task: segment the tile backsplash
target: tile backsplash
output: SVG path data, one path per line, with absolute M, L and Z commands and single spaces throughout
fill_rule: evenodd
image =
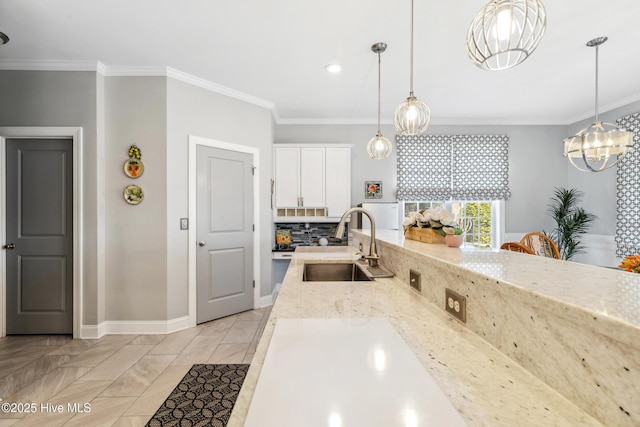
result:
M 338 239 L 334 237 L 338 223 L 317 223 L 311 222 L 309 223 L 275 223 L 275 229 L 287 230 L 291 230 L 292 245 L 296 246 L 301 245 L 319 245 L 319 238 L 327 238 L 329 246 L 346 246 L 348 243 L 348 222 L 345 226 L 344 239 Z

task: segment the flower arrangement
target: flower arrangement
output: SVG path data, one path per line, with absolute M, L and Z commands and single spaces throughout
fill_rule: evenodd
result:
M 640 255 L 632 255 L 626 256 L 624 260 L 620 263 L 619 268 L 623 268 L 626 272 L 640 273 Z
M 430 228 L 441 236 L 445 236 L 449 234 L 458 235 L 463 235 L 463 230 L 458 225 L 453 214 L 441 207 L 437 207 L 417 212 L 410 212 L 408 217 L 405 217 L 403 221 L 403 225 L 405 232 L 409 227 Z

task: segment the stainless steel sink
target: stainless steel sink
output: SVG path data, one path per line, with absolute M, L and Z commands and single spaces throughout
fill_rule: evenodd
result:
M 307 263 L 309 264 L 304 264 L 302 281 L 324 281 L 328 282 L 337 281 L 368 281 L 372 280 L 357 264 L 353 263 Z

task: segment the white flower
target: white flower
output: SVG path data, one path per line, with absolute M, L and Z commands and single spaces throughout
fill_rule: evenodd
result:
M 453 226 L 451 227 L 457 226 L 457 223 L 455 217 L 452 213 L 446 212 L 446 216 L 445 216 L 439 221 L 444 225 Z
M 416 222 L 416 218 L 414 215 L 410 215 L 414 213 L 415 212 L 411 212 L 407 218 L 406 216 L 403 220 L 403 225 L 405 228 L 414 225 Z

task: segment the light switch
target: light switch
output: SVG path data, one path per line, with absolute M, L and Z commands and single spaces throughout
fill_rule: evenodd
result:
M 188 228 L 188 218 L 180 218 L 180 230 L 187 230 Z

